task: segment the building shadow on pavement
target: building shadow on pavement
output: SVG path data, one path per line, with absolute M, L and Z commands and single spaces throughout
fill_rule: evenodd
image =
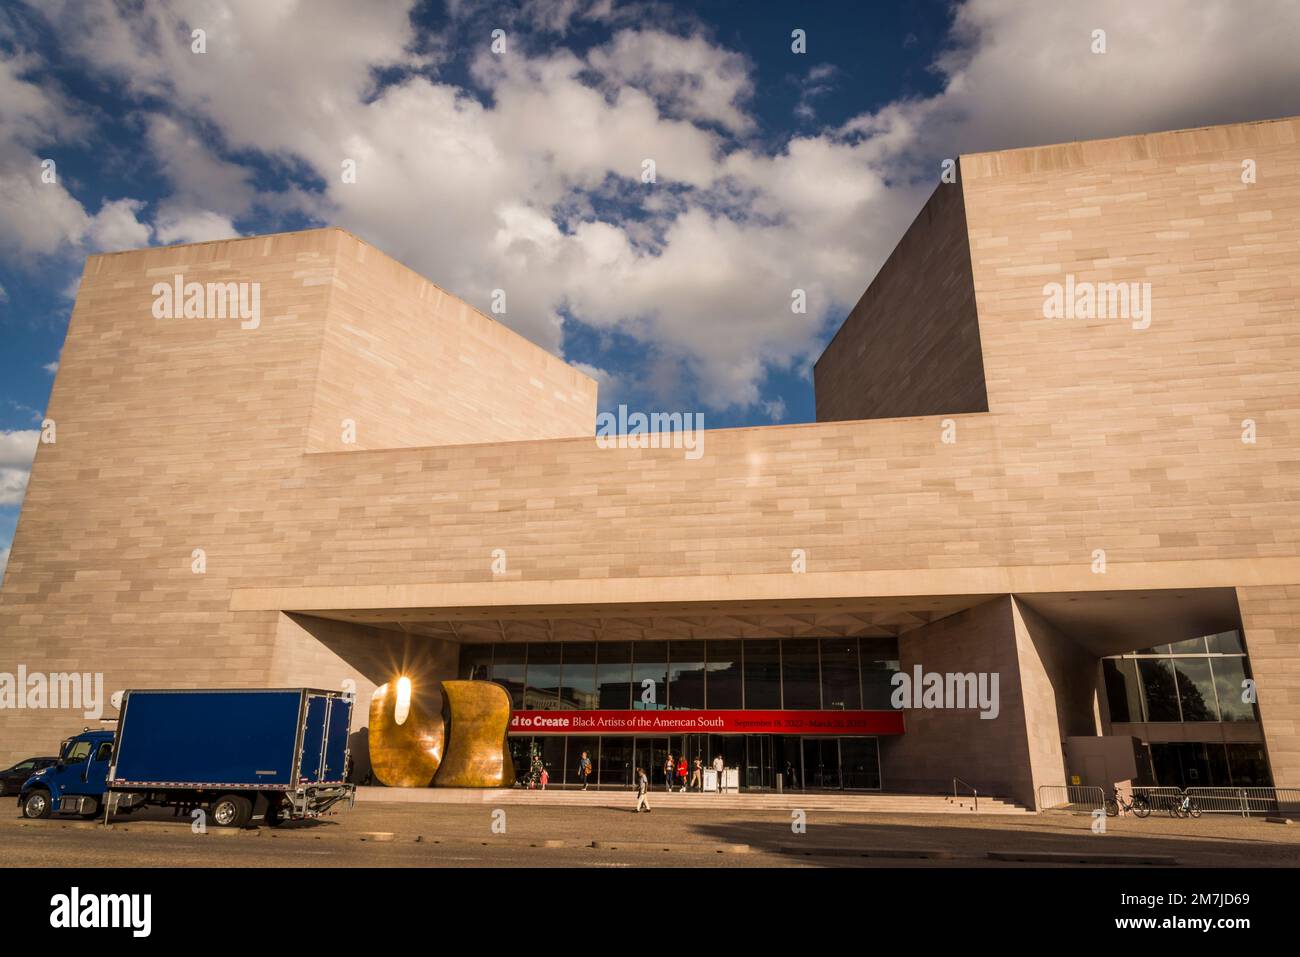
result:
M 1142 834 L 1129 827 L 1108 827 L 1105 833 L 1093 833 L 1086 823 L 1061 826 L 1039 821 L 1001 826 L 984 822 L 979 826 L 906 822 L 819 822 L 810 814 L 804 834 L 793 831 L 792 822 L 725 822 L 698 824 L 693 829 L 700 838 L 721 843 L 749 845 L 755 852 L 784 855 L 829 866 L 859 866 L 865 862 L 912 861 L 956 865 L 1007 863 L 988 856 L 1027 853 L 1172 857 L 1182 866 L 1229 867 L 1300 866 L 1300 841 L 1271 839 L 1263 829 L 1277 826 L 1256 822 L 1244 822 L 1241 835 L 1169 833 Z M 919 856 L 924 852 L 933 852 L 933 859 Z

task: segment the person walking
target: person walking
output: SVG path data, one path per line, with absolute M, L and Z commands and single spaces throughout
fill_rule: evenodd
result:
M 702 760 L 697 756 L 694 760 L 693 768 L 689 784 L 690 788 L 696 791 L 702 792 L 703 788 L 702 783 Z
M 643 807 L 648 814 L 651 810 L 648 801 L 647 794 L 649 786 L 649 782 L 645 772 L 641 767 L 636 768 L 637 788 L 637 801 L 635 813 L 640 813 Z
M 663 769 L 665 777 L 665 784 L 666 792 L 671 793 L 674 786 L 676 765 L 673 758 L 673 754 L 669 753 L 666 758 Z
M 549 771 L 544 765 L 540 774 L 540 789 L 544 791 L 548 785 L 549 779 Z
M 713 768 L 716 772 L 717 784 L 717 791 L 720 795 L 723 791 L 723 774 L 725 767 L 724 760 L 720 754 L 715 756 L 713 763 Z
M 684 754 L 679 757 L 677 764 L 677 779 L 680 783 L 680 792 L 684 794 L 687 790 L 688 772 L 687 758 Z
M 582 783 L 582 790 L 585 791 L 588 789 L 589 780 L 592 772 L 592 764 L 586 751 L 582 751 L 578 769 L 578 776 Z

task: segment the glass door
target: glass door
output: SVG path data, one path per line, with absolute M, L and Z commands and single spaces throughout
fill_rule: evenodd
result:
M 768 735 L 747 735 L 746 740 L 746 750 L 747 760 L 742 776 L 742 786 L 747 789 L 774 789 L 773 770 L 773 754 L 772 737 Z
M 782 777 L 782 787 L 785 792 L 800 790 L 805 787 L 802 768 L 801 739 L 795 736 L 781 735 L 772 738 L 775 771 Z
M 635 742 L 635 755 L 633 765 L 633 774 L 637 766 L 645 770 L 652 790 L 663 790 L 666 786 L 664 763 L 669 752 L 668 746 L 669 742 L 667 738 L 636 737 Z
M 606 737 L 601 738 L 598 772 L 598 779 L 600 788 L 630 788 L 634 786 L 632 775 L 634 754 L 633 737 Z
M 722 755 L 726 769 L 737 769 L 738 784 L 743 783 L 746 763 L 746 736 L 742 735 L 711 736 L 712 745 L 716 752 Z
M 802 746 L 803 770 L 806 787 L 814 789 L 841 789 L 840 770 L 839 738 L 826 738 L 804 737 Z
M 739 782 L 743 787 L 747 759 L 746 746 L 746 735 L 710 735 L 705 739 L 706 747 L 703 765 L 705 769 L 712 769 L 714 758 L 721 756 L 726 769 L 738 769 Z
M 843 787 L 847 789 L 879 790 L 881 785 L 879 768 L 878 739 L 871 737 L 851 737 L 839 739 Z

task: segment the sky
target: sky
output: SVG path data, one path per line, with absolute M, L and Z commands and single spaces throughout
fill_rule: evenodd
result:
M 505 5 L 463 0 L 155 0 L 36 0 L 0 6 L 0 569 L 2 575 L 85 259 L 91 253 L 339 224 L 486 312 L 494 289 L 507 290 L 507 313 L 495 317 L 598 379 L 601 410 L 702 411 L 707 428 L 811 421 L 813 363 L 937 183 L 944 160 L 963 153 L 1300 114 L 1300 5 L 1290 0 L 1099 2 L 776 2 L 616 3 L 611 0 L 533 0 Z M 804 290 L 806 312 L 791 310 L 793 290 Z M 1105 30 L 1105 53 L 1096 52 L 1095 30 Z

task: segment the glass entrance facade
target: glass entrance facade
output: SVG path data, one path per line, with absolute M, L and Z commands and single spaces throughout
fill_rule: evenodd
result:
M 718 639 L 679 641 L 503 643 L 462 646 L 460 677 L 493 681 L 508 689 L 515 711 L 682 711 L 703 710 L 832 711 L 891 710 L 891 677 L 899 670 L 896 638 L 778 639 Z M 525 777 L 534 740 L 548 771 L 550 787 L 579 786 L 576 770 L 584 750 L 596 771 L 589 785 L 604 788 L 632 788 L 634 768 L 645 767 L 653 788 L 666 788 L 664 763 L 669 754 L 709 767 L 719 754 L 728 768 L 738 768 L 741 790 L 880 790 L 881 783 L 876 736 L 756 734 L 611 735 L 510 735 L 510 747 L 518 778 Z
M 515 710 L 744 710 L 889 710 L 893 676 L 899 668 L 897 638 L 842 638 L 838 639 L 700 639 L 685 641 L 503 643 L 464 645 L 460 654 L 460 678 L 494 681 L 508 690 Z
M 878 739 L 874 737 L 840 737 L 763 735 L 603 736 L 593 737 L 519 734 L 510 736 L 510 750 L 518 779 L 523 780 L 529 767 L 532 745 L 536 743 L 549 776 L 549 787 L 575 787 L 581 784 L 577 771 L 583 752 L 589 756 L 595 773 L 588 785 L 604 789 L 633 789 L 635 767 L 645 767 L 653 789 L 666 789 L 665 761 L 671 753 L 675 764 L 684 753 L 690 771 L 698 758 L 702 768 L 711 767 L 715 756 L 721 755 L 727 768 L 737 768 L 742 791 L 842 790 L 881 790 Z

